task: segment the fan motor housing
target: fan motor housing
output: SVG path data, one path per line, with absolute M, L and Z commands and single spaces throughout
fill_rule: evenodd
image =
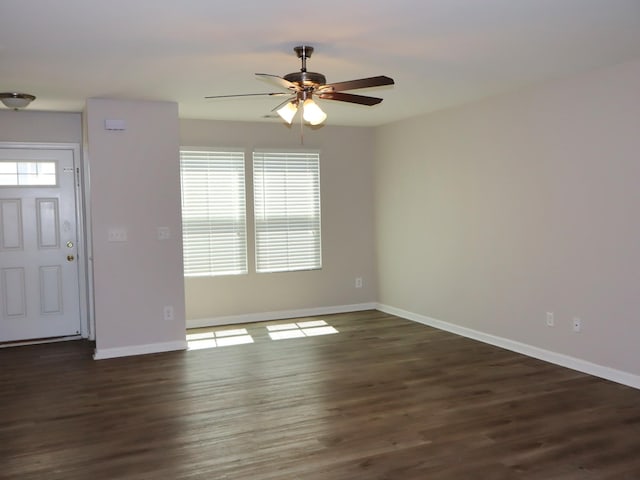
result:
M 314 87 L 326 84 L 326 77 L 320 73 L 312 72 L 301 71 L 287 74 L 283 78 L 288 81 L 294 83 L 298 84 L 303 87 Z

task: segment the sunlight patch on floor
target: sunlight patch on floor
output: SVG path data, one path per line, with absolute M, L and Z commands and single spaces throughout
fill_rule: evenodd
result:
M 215 331 L 189 334 L 186 335 L 188 350 L 195 350 L 219 347 L 244 344 L 254 343 L 253 337 L 249 335 L 247 329 L 227 329 Z
M 292 338 L 298 338 L 303 337 L 306 335 L 300 330 L 296 328 L 295 329 L 278 331 L 273 332 L 269 332 L 269 335 L 272 340 L 276 340 Z
M 201 333 L 187 334 L 186 337 L 187 341 L 200 340 L 212 338 L 216 337 L 215 336 L 214 332 L 205 332 Z
M 307 321 L 292 323 L 271 325 L 266 327 L 268 331 L 269 335 L 272 340 L 278 340 L 295 338 L 299 338 L 307 336 L 315 336 L 339 333 L 338 330 L 321 320 L 317 320 L 313 321 Z

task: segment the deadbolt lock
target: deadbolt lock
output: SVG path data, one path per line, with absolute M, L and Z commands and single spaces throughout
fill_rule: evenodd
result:
M 66 245 L 68 248 L 72 248 L 74 245 L 72 241 L 68 241 L 66 244 Z

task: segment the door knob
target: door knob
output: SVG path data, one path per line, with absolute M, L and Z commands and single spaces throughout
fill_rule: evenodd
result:
M 68 255 L 67 257 L 67 261 L 70 262 L 72 262 L 74 259 L 75 258 L 74 255 Z

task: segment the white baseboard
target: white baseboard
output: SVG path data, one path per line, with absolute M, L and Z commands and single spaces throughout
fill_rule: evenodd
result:
M 485 333 L 404 310 L 384 304 L 378 304 L 377 310 L 442 330 L 476 340 L 561 366 L 602 378 L 638 389 L 640 389 L 640 376 L 583 360 L 505 338 Z
M 367 303 L 302 309 L 267 312 L 228 316 L 194 319 L 186 321 L 187 328 L 196 328 L 237 324 L 276 320 L 334 314 L 370 310 L 375 310 L 377 307 L 377 303 Z
M 122 347 L 100 349 L 96 348 L 93 356 L 94 360 L 99 360 L 111 358 L 139 355 L 157 353 L 180 350 L 186 350 L 187 346 L 186 338 L 184 340 L 169 342 L 149 344 L 137 345 Z

